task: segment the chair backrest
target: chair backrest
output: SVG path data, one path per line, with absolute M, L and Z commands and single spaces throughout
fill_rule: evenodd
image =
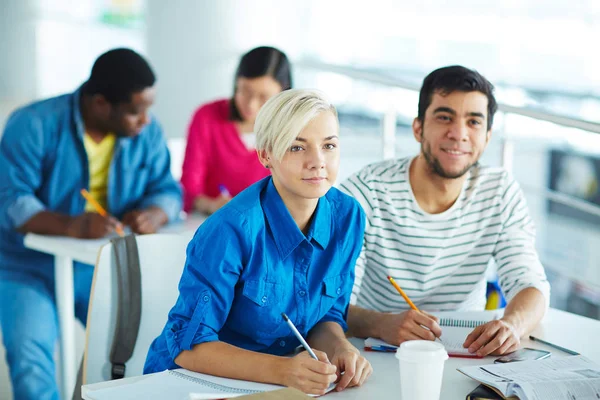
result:
M 140 263 L 141 274 L 142 308 L 139 332 L 133 353 L 126 365 L 125 377 L 141 375 L 148 350 L 151 343 L 161 332 L 166 322 L 169 310 L 174 305 L 178 295 L 178 285 L 185 261 L 188 238 L 170 233 L 136 236 Z M 116 322 L 118 289 L 114 249 L 112 244 L 107 244 L 100 250 L 93 277 L 87 321 L 86 336 L 86 343 L 83 362 L 83 384 L 88 384 L 111 380 L 111 365 L 109 358 Z

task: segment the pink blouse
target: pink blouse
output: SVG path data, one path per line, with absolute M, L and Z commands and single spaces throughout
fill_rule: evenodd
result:
M 182 170 L 181 183 L 184 190 L 184 210 L 189 211 L 193 209 L 193 203 L 196 196 L 203 195 L 214 198 L 219 196 L 221 184 L 233 197 L 253 183 L 269 175 L 270 171 L 260 163 L 255 150 L 249 150 L 243 142 L 236 126 L 229 118 L 229 100 L 225 99 L 203 105 L 196 111 L 190 123 L 184 160 Z

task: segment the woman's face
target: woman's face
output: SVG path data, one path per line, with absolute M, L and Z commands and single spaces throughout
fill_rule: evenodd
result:
M 274 160 L 272 156 L 264 162 L 269 164 L 275 185 L 283 200 L 317 199 L 325 195 L 335 182 L 338 174 L 340 158 L 339 145 L 339 128 L 337 119 L 332 113 L 327 111 L 319 114 L 311 121 L 307 125 L 301 132 L 280 161 Z
M 253 123 L 260 109 L 268 99 L 282 91 L 281 85 L 271 76 L 264 76 L 255 78 L 246 78 L 242 77 L 238 78 L 236 83 L 237 87 L 234 97 L 234 101 L 237 109 L 244 122 L 249 122 Z

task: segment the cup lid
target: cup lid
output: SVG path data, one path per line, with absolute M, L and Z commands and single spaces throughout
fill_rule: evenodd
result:
M 448 359 L 448 354 L 442 343 L 424 340 L 413 340 L 411 341 L 407 341 L 402 343 L 396 352 L 396 358 L 408 361 L 413 361 L 417 362 L 422 361 L 427 362 L 444 361 Z

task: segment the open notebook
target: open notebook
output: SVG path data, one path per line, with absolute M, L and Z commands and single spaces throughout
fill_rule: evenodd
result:
M 495 310 L 493 311 L 461 312 L 432 312 L 431 314 L 437 316 L 440 320 L 440 326 L 442 330 L 441 342 L 450 356 L 461 357 L 477 357 L 476 355 L 469 353 L 467 349 L 462 346 L 466 338 L 472 331 L 476 327 L 501 317 L 504 310 Z M 366 338 L 364 346 L 366 350 L 395 352 L 398 347 L 374 338 Z
M 238 397 L 244 395 L 277 390 L 283 388 L 281 386 L 224 378 L 194 372 L 183 369 L 176 369 L 148 375 L 131 383 L 107 387 L 105 382 L 82 386 L 82 393 L 84 398 L 90 400 L 127 400 L 131 399 L 158 400 L 168 399 L 177 400 L 200 400 L 217 399 Z M 327 391 L 331 391 L 336 385 L 332 384 Z

